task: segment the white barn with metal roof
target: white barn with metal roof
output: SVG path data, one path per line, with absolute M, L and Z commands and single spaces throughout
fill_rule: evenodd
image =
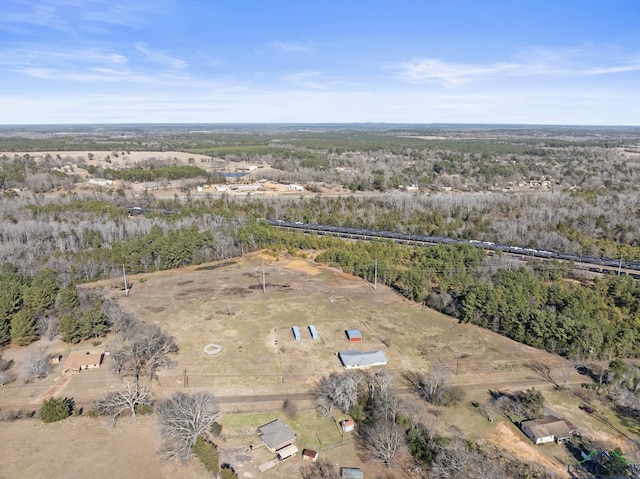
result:
M 387 358 L 381 350 L 373 351 L 362 351 L 352 350 L 350 351 L 340 351 L 338 355 L 342 363 L 345 368 L 357 368 L 375 366 L 385 365 L 389 362 Z

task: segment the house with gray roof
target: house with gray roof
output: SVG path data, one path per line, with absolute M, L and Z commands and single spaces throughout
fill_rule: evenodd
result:
M 258 428 L 258 433 L 265 445 L 271 452 L 275 452 L 291 444 L 296 440 L 296 436 L 288 427 L 285 423 L 278 419 L 276 419 Z

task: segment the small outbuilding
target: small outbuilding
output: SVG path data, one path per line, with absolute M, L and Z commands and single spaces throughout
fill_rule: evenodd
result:
M 363 339 L 360 330 L 356 329 L 350 329 L 346 330 L 346 335 L 350 342 L 362 342 Z
M 102 186 L 110 186 L 113 182 L 113 181 L 109 179 L 99 178 L 90 178 L 88 182 L 93 185 Z
M 49 361 L 50 364 L 57 364 L 61 362 L 63 357 L 62 354 L 57 354 L 57 353 L 50 356 Z
M 259 427 L 257 432 L 265 445 L 271 452 L 275 452 L 291 444 L 296 440 L 296 436 L 288 427 L 285 423 L 278 419 L 277 419 Z
M 299 328 L 297 326 L 293 326 L 292 328 L 292 332 L 295 340 L 298 341 L 302 340 L 301 339 Z
M 309 462 L 316 462 L 318 458 L 319 454 L 317 451 L 315 451 L 308 449 L 304 449 L 302 453 L 302 457 L 304 461 L 305 460 Z
M 343 433 L 344 432 L 350 432 L 354 430 L 355 428 L 355 421 L 351 419 L 346 419 L 348 420 L 344 420 L 340 423 L 341 425 Z
M 375 351 L 359 351 L 353 350 L 351 351 L 342 351 L 338 353 L 339 358 L 343 365 L 346 369 L 385 365 L 389 362 L 383 352 L 379 350 Z
M 316 338 L 317 340 L 318 336 L 316 329 L 314 325 L 309 325 L 308 328 L 311 338 L 315 340 Z
M 278 450 L 277 451 L 277 455 L 279 460 L 283 460 L 288 458 L 298 453 L 298 449 L 294 444 L 290 444 Z
M 364 479 L 363 471 L 359 468 L 341 467 L 340 470 L 340 479 Z

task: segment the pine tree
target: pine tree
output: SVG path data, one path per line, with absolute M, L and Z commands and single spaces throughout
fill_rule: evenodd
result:
M 75 318 L 72 314 L 68 313 L 63 315 L 60 319 L 58 326 L 58 331 L 60 332 L 62 341 L 70 343 L 76 343 L 80 342 L 83 338 L 79 320 Z
M 25 346 L 35 341 L 39 338 L 39 333 L 37 325 L 37 321 L 34 316 L 24 309 L 23 309 L 14 315 L 11 321 L 11 338 L 13 343 L 20 346 Z
M 48 423 L 59 421 L 68 417 L 72 414 L 74 407 L 74 403 L 73 399 L 67 398 L 51 398 L 43 403 L 43 406 L 40 412 L 40 416 L 43 422 Z

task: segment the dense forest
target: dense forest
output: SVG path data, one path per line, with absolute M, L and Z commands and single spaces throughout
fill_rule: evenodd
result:
M 514 267 L 506 259 L 469 246 L 412 247 L 384 242 L 357 243 L 270 228 L 264 218 L 490 241 L 590 255 L 640 260 L 640 203 L 637 186 L 640 172 L 640 133 L 635 130 L 606 131 L 576 130 L 455 130 L 429 129 L 345 130 L 328 128 L 324 131 L 262 130 L 197 133 L 142 129 L 125 139 L 107 135 L 50 136 L 32 133 L 19 137 L 6 130 L 0 138 L 0 148 L 10 153 L 0 154 L 0 262 L 3 266 L 0 287 L 0 341 L 27 344 L 44 334 L 60 334 L 63 340 L 72 342 L 105 334 L 108 328 L 101 315 L 99 299 L 79 297 L 75 287 L 81 282 L 120 276 L 123 265 L 129 273 L 148 272 L 228 258 L 263 248 L 295 254 L 311 251 L 318 262 L 337 266 L 350 273 L 386 284 L 409 298 L 524 343 L 575 358 L 640 357 L 639 317 L 640 287 L 632 277 L 614 276 L 591 280 L 573 277 L 567 263 L 533 263 Z M 186 180 L 217 182 L 206 169 L 190 164 L 150 160 L 123 169 L 95 167 L 91 154 L 75 159 L 54 152 L 83 149 L 111 149 L 114 155 L 142 149 L 161 151 L 171 148 L 206 154 L 228 163 L 247 161 L 271 165 L 269 174 L 287 181 L 341 184 L 354 194 L 279 197 L 219 196 L 158 198 L 153 193 L 133 194 L 128 182 Z M 73 187 L 85 180 L 63 167 L 71 161 L 94 176 L 119 180 L 112 187 L 81 195 Z M 400 185 L 417 183 L 423 188 L 419 195 L 400 190 Z M 132 205 L 147 209 L 145 214 L 132 217 L 127 212 Z M 46 150 L 47 154 L 25 153 Z

